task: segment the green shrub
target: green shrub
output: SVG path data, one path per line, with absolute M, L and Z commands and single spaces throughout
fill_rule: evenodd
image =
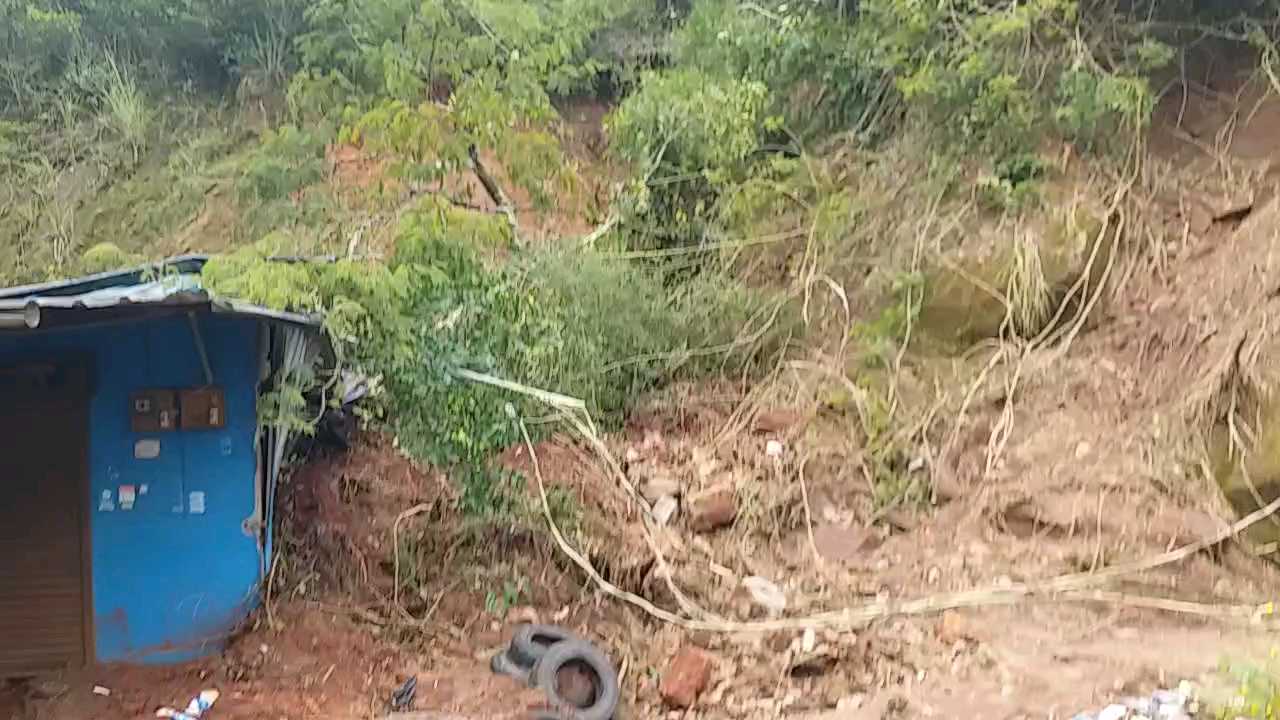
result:
M 492 72 L 500 81 L 503 94 L 519 104 L 546 105 L 548 94 L 567 95 L 590 89 L 600 74 L 617 66 L 594 41 L 604 31 L 652 14 L 653 3 L 642 0 L 521 0 L 513 1 L 473 0 L 463 3 L 416 3 L 399 0 L 319 0 L 307 10 L 307 29 L 298 40 L 304 67 L 323 73 L 338 71 L 364 92 L 416 105 L 437 84 L 460 84 Z
M 318 182 L 323 176 L 324 141 L 310 132 L 300 130 L 293 126 L 284 126 L 278 130 L 266 132 L 260 145 L 249 157 L 237 182 L 237 190 L 242 199 L 267 202 L 284 198 L 308 185 Z
M 292 75 L 286 94 L 287 105 L 293 122 L 299 123 L 340 117 L 342 113 L 356 98 L 356 90 L 352 83 L 341 73 L 337 71 L 322 72 L 314 70 L 304 70 Z
M 556 192 L 569 192 L 575 187 L 575 177 L 556 139 L 545 131 L 518 128 L 517 118 L 522 117 L 508 101 L 482 84 L 474 93 L 472 83 L 467 83 L 456 97 L 451 110 L 428 102 L 414 107 L 397 100 L 383 102 L 346 124 L 339 133 L 338 141 L 361 146 L 372 152 L 387 155 L 393 159 L 392 172 L 399 177 L 418 182 L 434 182 L 470 166 L 470 147 L 494 149 L 504 164 L 509 179 L 529 194 L 537 205 L 547 207 Z
M 92 274 L 121 269 L 138 262 L 139 258 L 123 251 L 117 246 L 108 242 L 103 242 L 88 248 L 80 258 L 80 271 L 86 274 Z
M 833 132 L 858 131 L 870 137 L 883 128 L 874 127 L 882 109 L 878 106 L 891 100 L 886 94 L 886 76 L 873 55 L 874 46 L 856 37 L 853 26 L 840 17 L 837 10 L 813 3 L 784 3 L 768 11 L 732 0 L 707 0 L 697 3 L 690 16 L 674 36 L 675 56 L 679 65 L 720 77 L 758 81 L 768 86 L 770 111 L 784 119 L 788 128 L 803 138 L 820 138 Z
M 361 146 L 374 153 L 389 154 L 395 161 L 392 171 L 399 176 L 418 181 L 431 182 L 438 180 L 466 166 L 468 145 L 466 138 L 455 132 L 450 114 L 444 109 L 427 102 L 415 107 L 398 100 L 391 100 L 382 103 L 346 123 L 339 133 L 338 142 Z
M 458 380 L 452 371 L 462 367 L 586 399 L 594 412 L 607 419 L 618 417 L 638 394 L 683 374 L 718 370 L 727 351 L 690 354 L 707 345 L 725 344 L 738 365 L 752 361 L 759 344 L 732 346 L 740 326 L 764 305 L 764 299 L 733 285 L 694 280 L 683 292 L 671 293 L 656 276 L 640 268 L 594 254 L 545 249 L 511 255 L 502 263 L 495 262 L 511 235 L 502 217 L 465 211 L 431 198 L 404 216 L 397 234 L 395 256 L 389 265 L 346 261 L 329 264 L 279 264 L 264 261 L 278 250 L 278 237 L 209 263 L 203 275 L 213 291 L 278 308 L 326 313 L 326 328 L 344 362 L 379 378 L 386 391 L 374 413 L 389 418 L 403 447 L 413 455 L 454 469 L 470 511 L 495 513 L 506 507 L 509 481 L 485 468 L 490 455 L 519 441 L 503 408 L 510 401 L 529 413 L 544 411 L 505 391 Z M 284 394 L 274 408 L 294 407 Z
M 1276 651 L 1273 647 L 1267 661 L 1247 663 L 1222 661 L 1219 667 L 1220 674 L 1238 683 L 1228 698 L 1221 699 L 1216 705 L 1212 717 L 1222 720 L 1274 720 L 1280 712 L 1280 677 L 1277 673 Z
M 1083 19 L 1077 0 L 1034 0 L 978 12 L 958 12 L 948 0 L 866 0 L 859 37 L 876 48 L 875 56 L 896 79 L 897 87 L 909 105 L 922 114 L 941 147 L 954 154 L 982 148 L 997 160 L 1033 150 L 1045 131 L 1057 130 L 1085 143 L 1115 138 L 1114 129 L 1136 130 L 1144 125 L 1155 103 L 1144 75 L 1173 57 L 1169 48 L 1138 32 L 1126 37 L 1126 18 L 1108 8 L 1092 8 L 1092 15 Z M 1105 41 L 1083 33 L 1087 21 L 1109 32 L 1108 65 L 1102 65 L 1089 54 Z
M 660 247 L 695 244 L 704 238 L 721 189 L 744 174 L 759 148 L 766 125 L 767 88 L 758 82 L 709 77 L 691 68 L 647 77 L 640 90 L 625 101 L 608 121 L 612 153 L 635 169 L 620 204 L 626 226 L 639 246 Z

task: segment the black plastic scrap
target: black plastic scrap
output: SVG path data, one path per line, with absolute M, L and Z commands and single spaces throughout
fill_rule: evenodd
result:
M 391 700 L 391 709 L 394 711 L 403 711 L 411 709 L 416 695 L 417 677 L 411 677 L 393 693 Z

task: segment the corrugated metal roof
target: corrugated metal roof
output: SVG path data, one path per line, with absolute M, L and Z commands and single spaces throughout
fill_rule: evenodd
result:
M 98 310 L 112 308 L 146 308 L 160 306 L 208 306 L 215 312 L 254 317 L 277 322 L 315 327 L 321 325 L 321 316 L 278 311 L 234 299 L 217 296 L 202 287 L 200 273 L 208 257 L 194 255 L 176 258 L 154 266 L 99 274 L 77 279 L 0 289 L 0 313 L 26 313 L 28 327 L 39 327 L 39 310 Z

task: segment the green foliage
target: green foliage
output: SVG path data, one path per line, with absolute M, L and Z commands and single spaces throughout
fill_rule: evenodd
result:
M 87 274 L 92 274 L 121 269 L 139 263 L 141 258 L 125 252 L 112 243 L 104 242 L 88 248 L 83 254 L 80 261 L 80 272 Z
M 1091 147 L 1113 133 L 1143 127 L 1154 108 L 1154 97 L 1144 78 L 1131 75 L 1114 75 L 1079 69 L 1065 71 L 1059 78 L 1056 97 L 1058 104 L 1053 110 L 1054 120 L 1059 130 L 1068 138 L 1087 148 Z M 1167 63 L 1166 55 L 1160 54 L 1160 60 Z
M 662 247 L 695 244 L 704 238 L 720 192 L 732 181 L 742 178 L 761 145 L 766 125 L 767 88 L 758 82 L 713 78 L 694 70 L 687 69 L 648 77 L 639 91 L 627 99 L 609 120 L 612 153 L 636 169 L 636 179 L 630 182 L 622 199 L 624 217 L 633 233 L 643 233 L 635 244 Z
M 320 72 L 338 71 L 365 92 L 417 104 L 438 84 L 460 85 L 465 79 L 491 74 L 503 95 L 546 106 L 546 94 L 568 95 L 591 87 L 600 73 L 611 67 L 607 58 L 596 51 L 593 39 L 609 28 L 651 12 L 653 5 L 633 0 L 526 0 L 499 2 L 492 0 L 459 0 L 447 3 L 420 3 L 409 0 L 321 0 L 307 10 L 308 29 L 299 40 L 304 66 Z
M 246 67 L 264 61 L 277 73 L 287 67 L 291 44 L 306 3 L 302 0 L 186 0 L 177 3 L 160 0 L 81 0 L 72 4 L 50 0 L 0 0 L 0 100 L 28 116 L 74 84 L 65 82 L 78 54 L 87 48 L 91 54 L 133 59 L 132 67 L 144 70 L 148 79 L 178 83 L 188 82 L 206 87 L 220 87 L 232 80 L 240 59 Z
M 1262 663 L 1231 663 L 1224 661 L 1219 668 L 1220 672 L 1236 680 L 1237 684 L 1231 696 L 1213 716 L 1221 720 L 1275 720 L 1280 713 L 1280 678 L 1277 674 L 1276 652 L 1273 648 L 1269 661 Z
M 517 253 L 498 265 L 493 260 L 510 238 L 502 218 L 461 210 L 443 201 L 429 199 L 402 218 L 391 264 L 344 261 L 326 264 L 267 262 L 278 251 L 282 238 L 273 235 L 254 247 L 210 261 L 203 274 L 212 291 L 276 308 L 326 313 L 326 328 L 343 361 L 381 379 L 386 391 L 381 410 L 394 424 L 402 446 L 413 455 L 455 469 L 466 510 L 479 513 L 510 512 L 515 479 L 487 469 L 488 457 L 518 440 L 504 411 L 505 403 L 519 400 L 493 388 L 459 381 L 452 373 L 458 367 L 488 372 L 537 387 L 584 397 L 601 417 L 616 417 L 638 393 L 701 366 L 689 362 L 689 351 L 705 344 L 729 343 L 739 330 L 732 325 L 758 310 L 763 300 L 708 285 L 700 292 L 670 294 L 657 278 L 638 268 L 594 255 L 552 250 Z M 279 409 L 298 406 L 297 398 L 280 397 Z M 740 362 L 750 361 L 750 349 L 742 349 Z
M 501 617 L 505 615 L 508 610 L 520 604 L 528 581 L 522 577 L 519 577 L 504 581 L 501 592 L 491 590 L 486 593 L 485 608 L 489 614 Z
M 866 368 L 891 368 L 893 358 L 905 339 L 909 328 L 915 326 L 918 320 L 925 287 L 923 276 L 913 273 L 897 273 L 891 280 L 887 294 L 888 300 L 870 320 L 856 322 L 849 336 L 859 344 L 861 364 Z
M 343 127 L 339 134 L 338 141 L 361 146 L 373 152 L 390 154 L 396 160 L 393 170 L 398 176 L 425 182 L 434 182 L 464 167 L 468 159 L 466 139 L 455 132 L 449 113 L 441 107 L 428 103 L 413 107 L 397 100 L 382 103 Z
M 864 5 L 863 38 L 877 47 L 877 55 L 897 80 L 897 87 L 909 105 L 920 110 L 952 150 L 985 149 L 998 159 L 1033 149 L 1041 132 L 1055 125 L 1078 140 L 1091 141 L 1114 129 L 1138 130 L 1146 121 L 1153 105 L 1153 95 L 1142 73 L 1170 59 L 1168 49 L 1149 38 L 1136 38 L 1129 58 L 1117 58 L 1109 68 L 1099 65 L 1082 41 L 1080 9 L 1076 0 L 1037 0 L 971 12 L 956 12 L 950 0 L 868 0 Z M 1094 16 L 1093 21 L 1119 20 Z
M 356 95 L 356 89 L 348 79 L 337 71 L 321 72 L 309 69 L 294 74 L 290 81 L 286 95 L 287 104 L 292 121 L 297 124 L 326 119 L 342 114 L 350 106 Z
M 109 54 L 106 58 L 108 71 L 99 90 L 103 106 L 106 110 L 108 124 L 124 141 L 130 148 L 136 163 L 141 152 L 145 149 L 152 124 L 153 112 L 130 71 Z
M 361 146 L 376 153 L 388 155 L 393 159 L 392 172 L 402 178 L 419 182 L 436 182 L 469 166 L 472 146 L 493 148 L 501 158 L 511 181 L 527 192 L 538 205 L 548 206 L 556 192 L 573 192 L 576 177 L 566 162 L 557 139 L 543 131 L 517 128 L 517 110 L 480 81 L 479 90 L 472 94 L 470 82 L 460 90 L 451 110 L 428 102 L 413 108 L 399 100 L 385 101 L 344 126 L 339 134 L 338 141 Z
M 285 126 L 275 131 L 269 131 L 265 134 L 259 147 L 250 155 L 237 182 L 237 190 L 242 199 L 253 199 L 259 201 L 270 201 L 284 198 L 306 186 L 316 182 L 323 176 L 323 161 L 324 141 L 310 132 L 300 130 L 292 126 Z
M 1039 202 L 1039 181 L 1045 175 L 1047 168 L 1037 155 L 1029 153 L 1017 153 L 1004 158 L 995 164 L 994 172 L 980 177 L 977 183 L 978 196 L 983 205 L 989 209 L 999 211 L 1016 212 L 1033 207 Z
M 645 167 L 654 162 L 678 171 L 723 175 L 738 167 L 760 147 L 760 135 L 765 123 L 765 103 L 767 90 L 761 83 L 710 78 L 694 70 L 681 70 L 677 72 L 649 76 L 640 91 L 627 99 L 611 118 L 609 129 L 614 139 L 612 148 L 621 160 Z
M 696 4 L 692 13 L 673 38 L 678 65 L 712 76 L 755 81 L 768 86 L 770 113 L 783 117 L 787 127 L 802 137 L 819 137 L 834 132 L 857 131 L 873 137 L 885 97 L 885 75 L 873 56 L 873 45 L 851 40 L 850 28 L 834 9 L 813 3 L 783 3 L 768 10 L 733 0 L 705 0 Z

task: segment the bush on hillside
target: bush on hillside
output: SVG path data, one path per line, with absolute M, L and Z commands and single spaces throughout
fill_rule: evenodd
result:
M 769 10 L 731 0 L 705 0 L 695 5 L 693 12 L 674 37 L 676 63 L 713 76 L 761 82 L 768 87 L 770 112 L 783 118 L 787 129 L 804 139 L 819 139 L 833 133 L 858 132 L 870 138 L 886 128 L 876 126 L 892 100 L 888 78 L 874 56 L 874 47 L 858 38 L 838 7 L 809 3 L 783 3 Z
M 763 337 L 734 346 L 742 324 L 764 305 L 764 299 L 740 289 L 698 281 L 672 294 L 657 277 L 638 267 L 592 254 L 549 249 L 519 252 L 498 263 L 510 233 L 502 217 L 461 210 L 431 198 L 404 216 L 397 234 L 395 256 L 389 265 L 342 260 L 331 264 L 271 263 L 265 259 L 280 251 L 272 240 L 209 262 L 204 271 L 205 282 L 215 292 L 278 308 L 326 313 L 326 328 L 344 362 L 382 380 L 381 410 L 396 429 L 402 446 L 417 457 L 458 469 L 473 498 L 495 498 L 477 473 L 491 454 L 518 441 L 503 406 L 511 401 L 531 413 L 544 411 L 507 392 L 459 380 L 452 371 L 464 367 L 537 387 L 584 398 L 599 417 L 615 420 L 638 394 L 684 374 L 718 370 L 729 353 L 736 368 L 753 361 L 767 343 Z M 690 353 L 712 345 L 712 351 Z
M 285 126 L 265 134 L 260 145 L 249 157 L 237 182 L 237 190 L 242 199 L 268 202 L 284 198 L 308 185 L 317 182 L 323 175 L 324 141 L 312 133 L 291 126 Z
M 767 88 L 758 82 L 711 77 L 691 68 L 647 77 L 640 90 L 625 100 L 608 122 L 612 153 L 633 168 L 633 178 L 621 200 L 626 227 L 635 237 L 633 244 L 654 248 L 696 244 L 704 240 L 720 189 L 744 175 L 761 144 L 766 125 Z

